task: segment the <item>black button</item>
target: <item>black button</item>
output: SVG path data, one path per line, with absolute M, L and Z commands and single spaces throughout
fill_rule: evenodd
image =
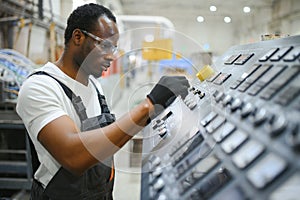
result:
M 164 138 L 167 134 L 168 132 L 166 127 L 162 127 L 164 128 L 160 128 L 158 132 L 159 136 L 162 138 Z

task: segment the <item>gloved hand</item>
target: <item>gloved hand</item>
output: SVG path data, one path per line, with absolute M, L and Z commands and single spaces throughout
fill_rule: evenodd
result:
M 147 96 L 153 104 L 155 106 L 160 105 L 164 107 L 165 108 L 171 104 L 179 94 L 183 99 L 184 99 L 188 93 L 189 83 L 187 79 L 183 76 L 163 76 L 159 81 L 154 87 L 151 92 Z

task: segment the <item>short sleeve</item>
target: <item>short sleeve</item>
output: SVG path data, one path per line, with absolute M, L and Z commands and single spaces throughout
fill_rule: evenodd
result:
M 21 87 L 18 97 L 17 105 L 16 109 L 18 114 L 21 118 L 25 126 L 30 134 L 36 138 L 41 129 L 50 122 L 59 117 L 67 114 L 64 110 L 61 102 L 65 100 L 63 97 L 62 90 L 57 82 L 50 77 L 45 76 L 41 75 L 37 76 L 35 77 L 31 77 L 25 81 Z

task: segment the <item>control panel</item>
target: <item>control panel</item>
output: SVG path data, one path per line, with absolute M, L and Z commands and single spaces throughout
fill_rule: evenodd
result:
M 191 82 L 191 87 L 188 95 L 184 100 L 177 98 L 171 106 L 153 120 L 144 130 L 141 188 L 141 200 L 154 200 L 180 199 L 185 200 L 214 199 L 228 199 L 232 200 L 255 199 L 269 200 L 284 199 L 299 199 L 300 181 L 300 42 L 300 35 L 286 38 L 266 41 L 232 47 L 214 63 L 215 73 L 203 81 L 195 80 Z

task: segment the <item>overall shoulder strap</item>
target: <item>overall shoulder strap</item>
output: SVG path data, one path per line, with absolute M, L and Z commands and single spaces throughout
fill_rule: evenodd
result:
M 75 97 L 75 94 L 64 84 L 56 78 L 48 73 L 44 71 L 38 71 L 36 72 L 35 72 L 29 75 L 28 77 L 32 76 L 33 75 L 46 75 L 52 78 L 58 82 L 63 89 L 65 93 L 71 101 L 74 95 Z
M 91 83 L 92 83 L 96 90 L 98 95 L 98 99 L 100 104 L 102 113 L 110 113 L 110 111 L 107 104 L 105 97 L 105 96 L 100 93 L 96 85 L 92 79 L 90 79 Z
M 86 109 L 80 97 L 75 95 L 68 87 L 56 78 L 46 72 L 42 71 L 38 71 L 31 74 L 26 78 L 28 78 L 33 75 L 45 75 L 50 77 L 57 81 L 63 89 L 65 93 L 71 101 L 81 121 L 87 118 L 86 112 L 85 111 Z M 34 178 L 34 175 L 40 165 L 40 163 L 38 159 L 37 153 L 33 144 L 30 138 L 29 137 L 29 142 L 31 151 L 32 167 L 33 172 L 32 175 Z
M 65 93 L 68 97 L 72 103 L 81 121 L 87 119 L 86 109 L 82 101 L 80 96 L 76 96 L 73 92 L 73 91 L 60 81 L 56 78 L 48 73 L 44 71 L 38 71 L 34 73 L 29 76 L 36 75 L 46 75 L 52 78 L 58 82 L 63 89 Z

